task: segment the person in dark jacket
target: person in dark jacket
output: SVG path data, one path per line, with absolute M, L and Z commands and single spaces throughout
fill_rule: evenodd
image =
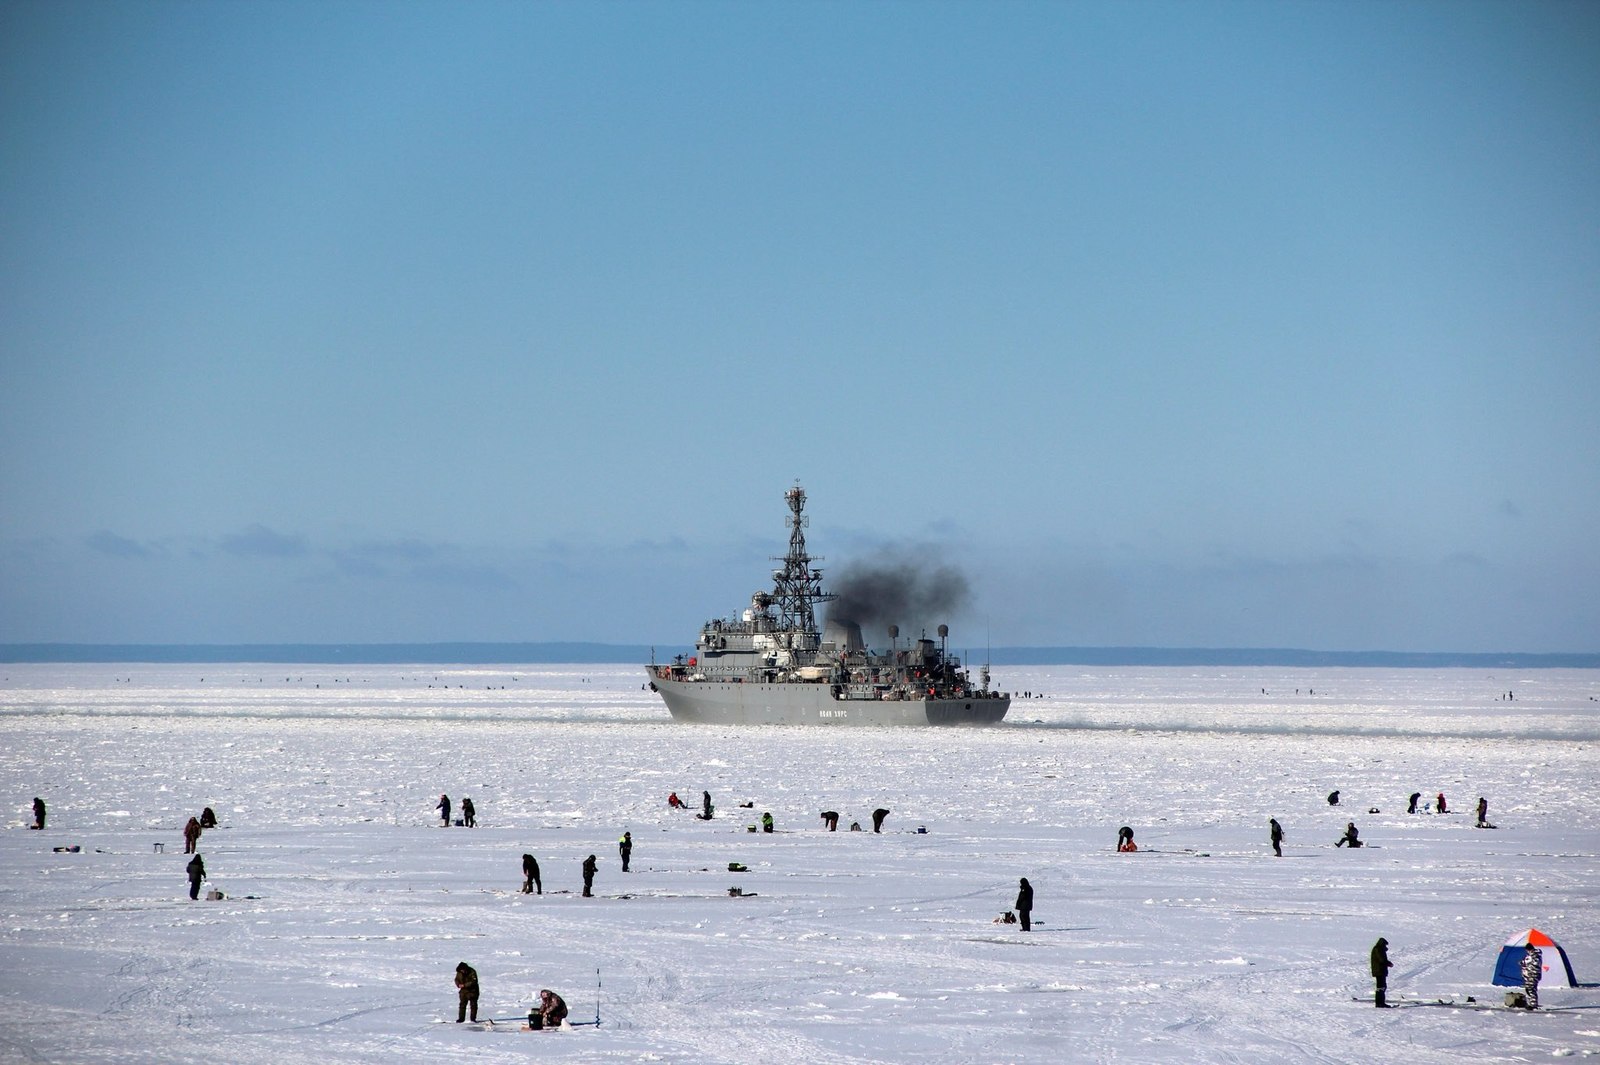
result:
M 597 870 L 597 860 L 595 855 L 591 854 L 582 864 L 583 889 L 582 893 L 583 897 L 592 897 L 592 883 Z
M 443 826 L 447 827 L 450 825 L 451 809 L 451 801 L 446 793 L 441 795 L 438 803 L 435 808 L 440 811 Z
M 709 791 L 703 791 L 703 806 L 702 813 L 696 816 L 700 819 L 705 820 L 712 819 L 714 809 Z
M 1421 797 L 1421 793 L 1415 792 L 1409 796 L 1408 814 L 1415 814 L 1417 811 L 1417 804 Z
M 1284 835 L 1282 828 L 1278 821 L 1274 818 L 1269 818 L 1269 825 L 1270 841 L 1276 856 L 1282 856 L 1281 846 Z
M 822 811 L 820 815 L 827 830 L 831 832 L 837 830 L 839 815 L 836 811 Z
M 1123 826 L 1119 828 L 1116 849 L 1119 853 L 1138 849 L 1133 845 L 1134 835 L 1133 830 L 1128 826 Z
M 1353 848 L 1360 848 L 1362 844 L 1359 838 L 1359 834 L 1353 822 L 1348 822 L 1346 828 L 1345 832 L 1336 843 L 1336 847 L 1342 847 L 1347 845 Z
M 463 817 L 464 827 L 475 827 L 475 807 L 469 796 L 462 799 L 461 810 Z
M 1488 804 L 1486 798 L 1480 796 L 1477 803 L 1477 827 L 1488 827 L 1487 814 Z
M 1375 981 L 1375 1005 L 1379 1008 L 1388 1008 L 1386 997 L 1387 972 L 1392 966 L 1387 953 L 1388 942 L 1386 938 L 1379 937 L 1371 951 L 1371 973 Z
M 526 853 L 522 857 L 522 867 L 524 874 L 524 884 L 522 888 L 522 893 L 536 893 L 542 895 L 542 884 L 540 878 L 540 870 L 536 859 L 532 854 Z
M 1327 800 L 1328 804 L 1335 806 L 1339 804 L 1339 800 L 1340 794 L 1338 790 L 1334 790 L 1328 795 Z
M 39 797 L 34 797 L 32 804 L 34 823 L 31 828 L 37 830 L 43 830 L 46 822 L 46 805 L 43 799 Z
M 618 844 L 619 853 L 621 861 L 621 871 L 626 872 L 630 871 L 630 862 L 632 847 L 631 831 L 625 831 Z
M 218 822 L 214 810 L 208 806 L 203 809 L 199 819 L 199 824 L 202 830 L 217 827 Z
M 184 854 L 195 853 L 198 840 L 201 836 L 202 830 L 199 821 L 192 816 L 186 824 L 183 833 L 185 844 Z
M 463 961 L 456 968 L 454 982 L 458 992 L 458 1014 L 457 1023 L 462 1023 L 467 1020 L 470 1012 L 470 1019 L 476 1023 L 478 1005 L 480 994 L 478 975 L 473 967 Z
M 539 994 L 539 1005 L 535 1014 L 530 1014 L 530 1024 L 531 1028 L 534 1017 L 538 1017 L 538 1027 L 547 1028 L 559 1028 L 568 1015 L 568 1008 L 560 995 L 548 989 L 542 989 Z
M 891 811 L 885 808 L 878 808 L 873 811 L 872 815 L 873 831 L 877 833 L 881 832 L 881 827 L 884 821 Z
M 192 901 L 197 899 L 201 883 L 207 876 L 202 857 L 196 852 L 187 865 L 186 870 L 189 882 L 189 897 Z
M 1030 916 L 1033 905 L 1033 890 L 1026 877 L 1020 879 L 1019 892 L 1014 907 L 1022 930 L 1028 932 L 1031 928 Z

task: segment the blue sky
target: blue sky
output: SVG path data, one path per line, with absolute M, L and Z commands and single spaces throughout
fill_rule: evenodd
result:
M 0 641 L 161 642 L 536 640 L 684 643 L 701 620 L 739 608 L 785 544 L 783 491 L 798 478 L 811 494 L 810 544 L 833 568 L 891 553 L 964 571 L 973 603 L 952 625 L 961 643 L 1574 651 L 1600 650 L 1600 6 L 1591 3 L 21 4 L 0 6 Z

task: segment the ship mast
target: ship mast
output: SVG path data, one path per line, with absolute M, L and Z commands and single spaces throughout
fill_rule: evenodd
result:
M 773 598 L 779 612 L 779 630 L 818 633 L 814 604 L 831 600 L 836 596 L 821 590 L 822 571 L 811 568 L 812 562 L 821 560 L 820 556 L 814 558 L 807 553 L 803 529 L 809 524 L 809 519 L 803 514 L 806 498 L 805 490 L 798 483 L 786 493 L 786 500 L 791 513 L 787 521 L 790 528 L 789 552 L 782 558 L 783 568 L 774 572 Z

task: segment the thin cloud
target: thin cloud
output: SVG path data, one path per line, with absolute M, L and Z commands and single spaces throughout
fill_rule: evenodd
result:
M 259 524 L 254 524 L 239 532 L 225 535 L 219 542 L 220 549 L 229 554 L 241 557 L 295 558 L 307 555 L 308 549 L 305 540 L 300 536 L 282 534 Z
M 100 530 L 88 537 L 85 542 L 90 549 L 110 557 L 130 559 L 151 558 L 157 553 L 148 546 L 106 530 Z

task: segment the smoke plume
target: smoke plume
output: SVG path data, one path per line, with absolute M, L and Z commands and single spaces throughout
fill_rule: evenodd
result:
M 869 644 L 884 639 L 889 624 L 899 625 L 902 635 L 914 637 L 924 628 L 931 631 L 965 609 L 969 600 L 969 585 L 964 575 L 953 565 L 937 563 L 924 558 L 883 558 L 872 561 L 845 564 L 836 578 L 830 580 L 830 590 L 838 597 L 828 606 L 827 617 L 833 621 L 851 621 L 860 625 Z

